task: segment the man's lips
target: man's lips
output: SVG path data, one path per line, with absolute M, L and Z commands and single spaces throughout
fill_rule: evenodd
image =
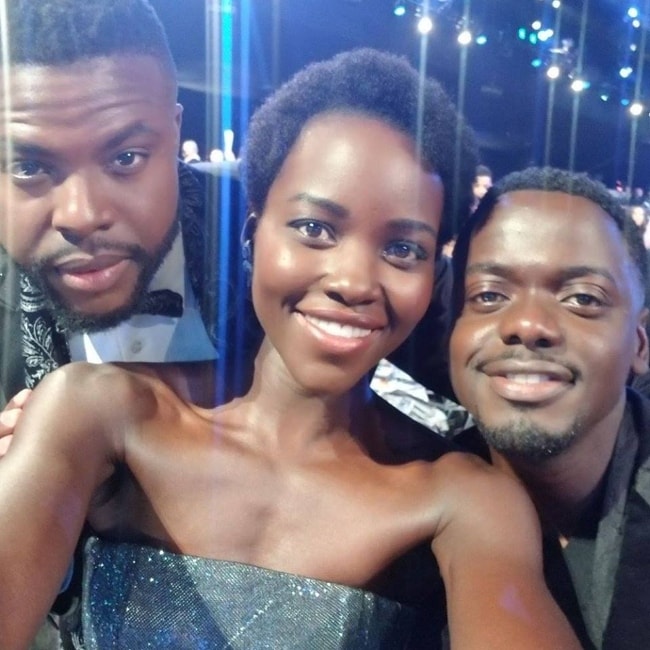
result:
M 575 382 L 577 373 L 570 368 L 560 363 L 547 361 L 525 361 L 509 359 L 484 362 L 478 365 L 477 369 L 488 377 L 490 386 L 495 393 L 504 399 L 510 401 L 537 404 L 550 401 L 567 391 Z
M 99 254 L 90 258 L 74 257 L 63 259 L 52 266 L 52 270 L 62 285 L 70 290 L 94 293 L 99 293 L 109 290 L 116 284 L 132 262 L 131 258 L 122 254 Z

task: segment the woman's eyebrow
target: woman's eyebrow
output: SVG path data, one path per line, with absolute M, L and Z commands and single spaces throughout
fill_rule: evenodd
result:
M 340 218 L 345 218 L 349 216 L 349 211 L 343 206 L 331 200 L 306 192 L 299 192 L 291 197 L 289 200 L 293 202 L 303 201 L 325 210 L 332 214 L 334 216 Z

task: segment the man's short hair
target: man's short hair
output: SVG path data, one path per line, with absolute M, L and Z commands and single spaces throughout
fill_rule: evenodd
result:
M 454 316 L 458 316 L 462 310 L 464 286 L 464 277 L 471 239 L 487 223 L 497 204 L 500 196 L 510 192 L 525 190 L 537 190 L 562 193 L 587 199 L 597 205 L 610 216 L 621 232 L 631 258 L 637 269 L 640 284 L 644 297 L 644 305 L 648 302 L 648 255 L 639 229 L 625 211 L 624 207 L 610 192 L 605 185 L 585 174 L 551 167 L 532 167 L 507 175 L 489 189 L 475 211 L 465 222 L 461 228 L 454 250 L 453 258 L 454 278 Z M 567 214 L 568 219 L 572 216 Z
M 6 26 L 2 33 L 7 35 L 6 49 L 9 57 L 9 65 L 35 65 L 58 66 L 98 57 L 122 54 L 131 55 L 146 55 L 155 58 L 175 81 L 176 71 L 164 29 L 156 13 L 147 0 L 10 0 L 6 5 Z
M 250 209 L 259 213 L 263 212 L 269 190 L 288 154 L 307 122 L 316 115 L 335 112 L 354 113 L 378 119 L 412 138 L 416 145 L 424 167 L 440 175 L 444 188 L 443 216 L 438 241 L 441 247 L 453 226 L 454 213 L 463 215 L 467 213 L 472 201 L 472 185 L 476 163 L 476 151 L 473 136 L 440 84 L 432 79 L 423 79 L 405 58 L 368 48 L 362 48 L 339 54 L 326 61 L 310 64 L 291 78 L 258 109 L 251 120 L 244 155 L 244 177 Z M 458 167 L 454 164 L 458 153 Z

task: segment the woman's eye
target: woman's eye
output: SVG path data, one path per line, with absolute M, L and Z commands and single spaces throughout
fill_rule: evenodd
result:
M 332 228 L 328 225 L 322 222 L 315 220 L 304 220 L 293 221 L 290 225 L 291 226 L 307 239 L 319 242 L 329 242 L 334 240 L 334 234 Z
M 414 264 L 418 261 L 427 259 L 429 254 L 419 245 L 413 242 L 400 241 L 394 242 L 387 246 L 384 251 L 384 257 L 390 261 L 397 262 L 401 265 L 409 265 Z

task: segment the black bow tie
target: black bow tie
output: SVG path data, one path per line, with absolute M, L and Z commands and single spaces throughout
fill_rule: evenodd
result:
M 171 317 L 180 317 L 183 313 L 183 299 L 179 293 L 166 289 L 147 292 L 135 312 L 139 314 L 161 315 Z

